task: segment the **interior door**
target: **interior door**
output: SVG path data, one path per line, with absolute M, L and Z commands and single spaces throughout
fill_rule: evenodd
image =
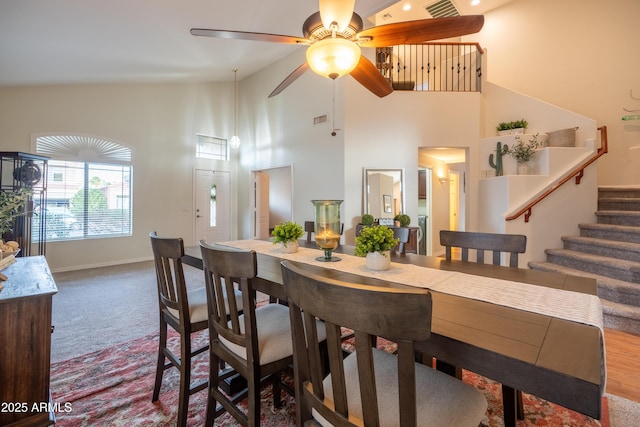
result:
M 230 173 L 226 172 L 195 169 L 195 189 L 196 193 L 195 198 L 195 241 L 197 242 L 202 239 L 209 242 L 222 241 L 227 241 L 231 240 L 230 219 L 231 208 L 230 201 Z
M 250 197 L 251 215 L 251 234 L 253 239 L 268 238 L 270 233 L 269 230 L 269 174 L 257 171 L 252 173 L 253 177 L 252 181 L 253 187 Z
M 450 230 L 460 230 L 459 219 L 459 188 L 460 176 L 458 172 L 454 171 L 449 171 L 449 188 L 450 196 L 449 194 L 450 216 Z

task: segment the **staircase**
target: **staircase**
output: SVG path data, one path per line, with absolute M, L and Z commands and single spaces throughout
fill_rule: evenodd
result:
M 580 236 L 562 236 L 563 249 L 546 249 L 547 262 L 529 262 L 529 268 L 595 278 L 598 284 L 598 295 L 602 301 L 605 327 L 640 335 L 640 188 L 600 187 L 598 191 L 598 200 L 597 223 L 579 223 Z

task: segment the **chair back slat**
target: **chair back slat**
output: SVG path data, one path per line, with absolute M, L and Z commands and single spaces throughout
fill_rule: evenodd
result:
M 492 261 L 494 265 L 501 265 L 501 254 L 505 253 L 509 255 L 509 266 L 517 269 L 519 259 L 518 254 L 526 252 L 527 237 L 524 235 L 512 234 L 487 233 L 454 231 L 446 230 L 440 230 L 440 244 L 445 247 L 445 255 L 448 260 L 452 259 L 452 252 L 451 248 L 461 248 L 461 261 L 469 261 L 469 249 L 476 249 L 476 263 L 484 263 L 484 251 L 492 251 Z
M 372 338 L 380 336 L 396 342 L 406 342 L 398 348 L 399 376 L 398 380 L 401 418 L 396 425 L 416 426 L 416 381 L 412 370 L 415 366 L 413 341 L 429 339 L 431 326 L 431 295 L 428 290 L 415 288 L 400 289 L 382 281 L 374 281 L 371 285 L 357 284 L 326 278 L 294 262 L 284 261 L 282 265 L 283 280 L 290 310 L 294 348 L 294 359 L 296 396 L 301 396 L 299 418 L 302 423 L 311 419 L 311 409 L 315 410 L 330 423 L 336 426 L 379 425 L 379 417 L 375 371 Z M 353 330 L 360 395 L 363 412 L 359 421 L 354 414 L 349 413 L 347 390 L 353 385 L 346 382 L 341 335 L 341 327 Z M 330 391 L 323 387 L 323 380 L 317 340 L 305 338 L 313 333 L 316 318 L 325 321 L 328 370 L 331 376 Z
M 399 364 L 399 369 L 398 378 L 400 383 L 410 382 L 415 376 L 415 363 L 411 363 L 415 360 L 411 355 L 415 355 L 415 347 L 413 341 L 398 340 L 398 357 L 403 359 Z M 400 415 L 400 425 L 415 425 L 417 418 L 417 413 L 416 406 L 411 404 L 412 394 L 408 392 L 405 388 L 401 387 L 399 390 L 399 401 L 401 406 Z
M 363 411 L 363 421 L 366 426 L 377 426 L 380 424 L 379 419 L 379 409 L 375 379 L 375 370 L 371 342 L 372 336 L 368 333 L 355 330 L 355 347 L 357 355 L 357 359 L 361 399 Z M 401 385 L 412 384 L 412 390 L 406 390 L 405 397 L 415 401 L 415 377 L 407 378 L 408 382 Z M 367 373 L 367 375 L 359 375 L 362 373 Z M 403 388 L 402 385 L 399 389 Z M 412 425 L 415 425 L 415 421 Z

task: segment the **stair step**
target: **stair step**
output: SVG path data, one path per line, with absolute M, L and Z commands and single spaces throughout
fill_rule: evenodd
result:
M 578 236 L 561 236 L 564 243 L 564 249 L 566 249 L 622 260 L 632 261 L 640 263 L 640 243 L 623 242 L 590 237 Z
M 618 187 L 600 186 L 598 190 L 598 210 L 595 214 L 597 219 L 597 224 L 586 223 L 578 224 L 581 236 L 562 236 L 564 249 L 547 249 L 547 262 L 530 262 L 529 266 L 533 269 L 594 278 L 598 284 L 598 295 L 602 302 L 605 327 L 640 335 L 640 186 L 632 187 Z
M 640 198 L 633 198 L 629 197 L 619 198 L 609 197 L 611 198 L 598 198 L 598 210 L 604 211 L 607 210 L 638 211 L 640 211 Z
M 580 230 L 580 235 L 584 237 L 590 237 L 623 242 L 640 243 L 640 227 L 618 225 L 612 224 L 580 223 L 578 226 Z
M 602 186 L 598 188 L 598 198 L 622 198 L 626 197 L 633 198 L 640 198 L 640 187 L 610 187 Z
M 602 300 L 604 327 L 632 334 L 638 335 L 640 330 L 640 307 L 635 307 L 622 304 L 618 304 L 610 301 Z
M 640 263 L 626 260 L 622 260 L 574 251 L 566 249 L 548 249 L 544 251 L 547 255 L 547 261 L 576 269 L 598 274 L 625 281 L 636 283 L 640 283 Z
M 597 218 L 597 222 L 601 224 L 610 224 L 632 226 L 640 226 L 640 211 L 630 211 L 612 210 L 608 211 L 606 210 L 604 211 L 596 211 L 595 214 Z
M 529 267 L 534 270 L 548 271 L 575 276 L 594 278 L 597 282 L 598 288 L 598 296 L 602 299 L 618 304 L 633 306 L 637 309 L 640 315 L 640 284 L 624 281 L 609 277 L 600 274 L 587 272 L 569 267 L 547 262 L 530 262 Z

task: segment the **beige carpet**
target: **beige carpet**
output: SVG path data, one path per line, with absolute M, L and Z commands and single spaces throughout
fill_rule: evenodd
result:
M 159 323 L 157 292 L 153 262 L 149 261 L 122 265 L 82 270 L 53 274 L 59 291 L 53 298 L 53 324 L 55 328 L 52 337 L 52 362 L 64 360 L 97 350 L 109 347 L 113 344 L 127 341 L 157 332 Z M 204 286 L 204 277 L 202 271 L 185 265 L 185 275 L 189 287 Z
M 143 262 L 53 274 L 60 292 L 53 299 L 53 322 L 55 330 L 52 336 L 52 362 L 66 360 L 87 353 L 157 332 L 158 322 L 157 294 L 153 261 Z M 640 403 L 609 394 L 609 408 L 612 427 L 635 427 L 640 425 Z M 202 271 L 185 265 L 185 274 L 189 287 L 204 286 L 204 277 Z

